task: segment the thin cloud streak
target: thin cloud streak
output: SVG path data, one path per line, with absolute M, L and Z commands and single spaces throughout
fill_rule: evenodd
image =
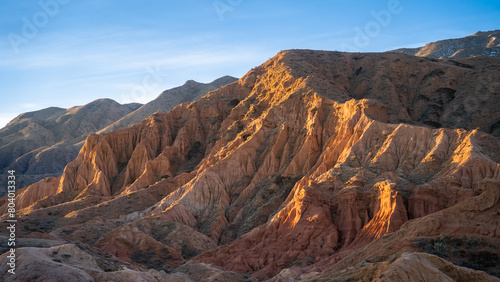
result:
M 35 48 L 23 51 L 21 56 L 6 56 L 7 50 L 0 50 L 0 54 L 4 59 L 0 61 L 0 68 L 8 68 L 12 70 L 36 70 L 40 69 L 73 66 L 71 67 L 83 66 L 90 70 L 97 75 L 108 72 L 127 71 L 143 68 L 158 64 L 173 67 L 181 66 L 190 67 L 214 64 L 224 64 L 230 62 L 250 62 L 260 60 L 262 56 L 262 48 L 249 46 L 244 47 L 227 45 L 203 48 L 202 42 L 206 42 L 207 38 L 202 39 L 191 37 L 184 39 L 178 39 L 170 41 L 144 41 L 139 43 L 125 44 L 120 44 L 108 42 L 86 42 L 81 44 L 71 38 L 59 39 L 62 43 L 51 42 L 43 48 Z M 110 37 L 122 38 L 126 34 L 116 33 Z M 194 47 L 186 49 L 185 45 Z M 103 37 L 97 34 L 95 38 Z M 79 56 L 74 54 L 85 54 Z M 69 44 L 66 42 L 74 42 Z

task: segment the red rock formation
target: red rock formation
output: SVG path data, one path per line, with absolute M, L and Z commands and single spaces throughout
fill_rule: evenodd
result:
M 43 219 L 49 211 L 55 220 L 42 231 L 77 241 L 73 235 L 64 235 L 64 230 L 97 230 L 100 239 L 85 236 L 79 241 L 97 246 L 125 261 L 152 267 L 172 267 L 200 252 L 190 263 L 212 263 L 231 271 L 249 274 L 256 278 L 269 278 L 288 268 L 318 272 L 345 261 L 350 255 L 411 225 L 471 199 L 482 192 L 479 184 L 485 179 L 500 179 L 500 141 L 489 134 L 497 135 L 496 124 L 500 115 L 497 99 L 500 61 L 493 59 L 485 67 L 480 57 L 464 60 L 470 67 L 464 67 L 448 61 L 434 61 L 396 54 L 353 54 L 296 50 L 284 52 L 249 72 L 237 82 L 212 92 L 196 102 L 180 105 L 167 114 L 155 114 L 132 127 L 104 134 L 90 135 L 76 159 L 67 166 L 57 188 L 43 200 L 48 208 L 22 210 L 24 222 Z M 101 229 L 91 229 L 92 219 L 99 214 L 113 220 L 112 224 L 100 222 Z M 158 262 L 155 266 L 140 257 L 147 249 Z M 175 230 L 186 241 L 176 242 L 166 230 Z
M 60 180 L 60 177 L 50 177 L 52 178 L 47 178 L 35 183 L 24 189 L 16 190 L 16 207 L 19 211 L 19 209 L 29 208 L 29 207 L 38 203 L 44 199 L 51 196 L 56 194 Z M 3 214 L 7 213 L 8 208 L 6 203 L 2 204 L 4 205 L 0 205 L 0 213 Z
M 498 243 L 500 238 L 498 209 L 500 205 L 500 181 L 485 180 L 479 183 L 480 195 L 468 198 L 451 207 L 418 219 L 409 221 L 397 231 L 372 242 L 346 256 L 339 261 L 339 256 L 335 255 L 306 268 L 285 271 L 278 276 L 308 279 L 315 281 L 324 279 L 332 280 L 336 277 L 341 277 L 346 274 L 350 276 L 356 273 L 362 276 L 367 275 L 374 275 L 372 279 L 386 270 L 368 274 L 374 269 L 393 263 L 397 256 L 412 257 L 408 252 L 421 251 L 433 253 L 452 261 L 456 265 L 441 262 L 438 258 L 426 256 L 422 258 L 422 254 L 416 253 L 417 261 L 411 262 L 412 267 L 399 269 L 391 275 L 406 275 L 410 277 L 416 277 L 412 272 L 418 269 L 420 274 L 429 279 L 436 274 L 437 269 L 457 281 L 499 281 L 499 279 L 489 276 L 484 276 L 485 272 L 479 273 L 455 265 L 474 266 L 485 270 L 496 271 L 500 254 Z M 422 259 L 431 259 L 433 263 L 426 266 L 436 269 L 427 272 L 423 271 L 421 263 Z M 472 279 L 470 275 L 480 277 Z M 316 273 L 312 277 L 309 273 Z M 317 270 L 323 270 L 320 274 Z

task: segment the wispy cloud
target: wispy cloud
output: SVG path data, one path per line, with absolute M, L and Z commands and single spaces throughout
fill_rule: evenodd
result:
M 264 49 L 263 47 L 226 42 L 218 44 L 221 35 L 206 33 L 199 36 L 192 35 L 180 37 L 159 39 L 152 34 L 131 30 L 109 29 L 98 31 L 86 31 L 71 34 L 59 33 L 44 34 L 40 39 L 43 44 L 29 45 L 21 52 L 15 56 L 6 55 L 9 51 L 6 46 L 0 47 L 0 72 L 10 73 L 17 72 L 25 75 L 32 84 L 36 84 L 36 92 L 51 97 L 50 101 L 43 102 L 38 94 L 33 100 L 33 105 L 18 105 L 17 110 L 24 111 L 55 105 L 68 107 L 80 103 L 84 104 L 100 97 L 109 97 L 121 102 L 136 102 L 145 103 L 159 95 L 163 90 L 180 85 L 190 78 L 203 82 L 211 81 L 222 75 L 228 74 L 236 76 L 259 64 L 275 52 Z M 154 81 L 154 87 L 144 87 L 144 79 L 152 70 L 158 71 L 167 76 L 160 81 Z M 28 96 L 30 92 L 35 92 L 30 88 L 19 88 L 16 83 L 11 83 L 11 91 Z M 136 94 L 139 86 L 144 90 L 139 99 Z M 244 69 L 244 71 L 238 70 L 234 66 Z
M 0 56 L 5 59 L 0 60 L 0 68 L 4 68 L 24 70 L 38 70 L 46 68 L 65 67 L 69 66 L 76 67 L 85 67 L 97 75 L 110 72 L 125 71 L 131 71 L 158 64 L 171 67 L 191 67 L 215 64 L 226 64 L 230 62 L 241 62 L 250 61 L 262 58 L 259 48 L 254 46 L 234 46 L 228 45 L 204 47 L 215 38 L 210 35 L 205 35 L 201 37 L 190 36 L 171 40 L 141 40 L 144 34 L 140 33 L 116 31 L 107 35 L 101 32 L 91 33 L 85 33 L 80 36 L 71 35 L 66 37 L 56 34 L 48 36 L 47 42 L 41 47 L 27 49 L 16 56 L 9 56 L 8 47 L 4 46 L 0 51 Z M 129 40 L 133 36 L 137 37 L 137 41 Z

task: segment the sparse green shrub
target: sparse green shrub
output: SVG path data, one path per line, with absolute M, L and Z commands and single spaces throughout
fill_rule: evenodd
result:
M 446 240 L 444 237 L 440 237 L 438 238 L 433 240 L 433 246 L 434 250 L 440 253 L 444 253 L 447 251 L 447 247 Z

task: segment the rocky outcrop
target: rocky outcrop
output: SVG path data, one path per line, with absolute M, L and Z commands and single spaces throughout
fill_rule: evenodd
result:
M 116 259 L 95 252 L 95 250 L 87 249 L 71 244 L 65 244 L 46 248 L 26 247 L 17 249 L 16 253 L 18 261 L 16 265 L 15 274 L 7 273 L 9 259 L 6 253 L 0 256 L 0 273 L 6 273 L 3 277 L 9 281 L 43 281 L 47 280 L 54 281 L 116 281 L 181 281 L 185 282 L 196 281 L 245 281 L 243 276 L 233 272 L 226 271 L 217 266 L 206 264 L 188 264 L 175 269 L 172 273 L 168 274 L 163 271 L 149 270 L 130 264 L 124 263 L 116 264 Z
M 416 222 L 435 221 L 432 217 L 471 201 L 487 201 L 482 184 L 485 179 L 500 179 L 500 143 L 495 125 L 500 117 L 497 95 L 500 91 L 500 61 L 492 58 L 486 65 L 481 57 L 458 61 L 435 61 L 399 54 L 355 54 L 302 50 L 283 51 L 236 82 L 211 92 L 196 102 L 181 104 L 168 113 L 157 113 L 129 128 L 89 136 L 77 158 L 67 165 L 55 192 L 33 206 L 22 206 L 20 224 L 31 228 L 21 230 L 22 236 L 32 232 L 32 222 L 51 220 L 40 231 L 64 239 L 92 245 L 127 263 L 158 269 L 210 264 L 223 268 L 222 274 L 243 273 L 259 280 L 286 274 L 305 279 L 304 273 L 320 273 L 338 265 L 353 265 L 378 252 L 360 253 L 366 248 L 412 226 L 434 239 L 441 235 Z M 458 210 L 452 221 L 457 227 L 470 228 L 466 210 Z M 425 256 L 408 257 L 401 254 L 401 261 L 414 260 L 436 263 L 438 269 L 447 262 Z M 96 231 L 99 237 L 71 235 L 79 229 Z M 386 272 L 402 265 L 389 263 L 372 266 Z M 487 206 L 472 217 L 494 217 Z M 491 236 L 494 224 L 489 218 L 483 225 Z M 400 249 L 386 248 L 390 254 L 399 253 Z M 495 240 L 488 240 L 488 245 L 499 246 Z M 358 253 L 361 260 L 349 260 Z M 108 219 L 91 220 L 100 215 Z M 494 275 L 493 269 L 484 269 Z M 476 273 L 470 277 L 483 277 Z
M 483 272 L 457 266 L 447 261 L 436 256 L 424 253 L 403 253 L 393 256 L 387 261 L 373 263 L 365 262 L 358 264 L 338 272 L 327 274 L 322 274 L 316 276 L 309 274 L 313 278 L 303 279 L 306 281 L 400 281 L 461 281 L 465 282 L 470 281 L 500 281 L 500 279 L 490 276 Z M 293 279 L 293 274 L 288 276 L 285 271 L 275 280 L 280 281 L 291 281 L 286 279 Z
M 247 281 L 250 279 L 245 279 L 245 276 L 233 272 L 227 271 L 217 266 L 204 263 L 189 263 L 175 269 L 172 272 L 168 277 L 169 281 L 233 281 L 237 282 L 242 281 Z
M 218 245 L 208 237 L 185 225 L 174 222 L 168 221 L 158 217 L 146 217 L 132 223 L 128 223 L 112 230 L 102 237 L 95 245 L 98 246 L 107 252 L 125 261 L 138 263 L 156 269 L 167 268 L 171 268 L 182 265 L 183 261 L 197 255 L 202 251 L 215 248 Z
M 439 58 L 454 59 L 462 59 L 477 56 L 488 56 L 500 58 L 500 30 L 493 30 L 495 31 L 478 32 L 469 36 L 461 38 L 444 40 L 430 43 L 420 48 L 404 48 L 391 51 L 389 52 L 394 52 L 437 59 Z
M 60 180 L 60 177 L 52 177 L 50 178 L 46 178 L 36 183 L 31 185 L 25 189 L 20 189 L 16 191 L 16 206 L 19 210 L 19 208 L 27 208 L 38 203 L 44 199 L 53 195 L 57 194 L 57 192 Z M 1 201 L 0 204 L 0 213 L 7 213 L 8 207 L 8 203 Z
M 500 181 L 485 180 L 479 183 L 478 188 L 482 193 L 477 196 L 471 197 L 451 207 L 418 219 L 407 222 L 397 231 L 374 241 L 344 257 L 338 262 L 339 257 L 333 256 L 314 265 L 304 268 L 290 269 L 282 272 L 278 277 L 292 277 L 296 279 L 329 280 L 360 274 L 359 279 L 374 279 L 386 270 L 381 271 L 397 260 L 417 260 L 411 263 L 411 268 L 400 268 L 392 274 L 396 276 L 395 281 L 400 281 L 403 274 L 411 277 L 416 274 L 415 270 L 419 270 L 420 274 L 432 275 L 428 279 L 435 275 L 445 275 L 456 281 L 499 281 L 499 279 L 487 275 L 483 272 L 472 271 L 458 266 L 483 270 L 498 277 L 498 261 L 500 254 L 497 247 L 499 235 L 498 222 L 499 218 L 497 212 L 500 205 Z M 433 261 L 425 267 L 435 269 L 421 272 L 424 261 L 429 259 Z M 424 255 L 415 251 L 428 253 L 434 256 Z M 323 269 L 321 273 L 316 272 Z
M 132 269 L 125 267 L 119 270 L 111 272 L 106 272 L 104 261 L 93 256 L 72 244 L 67 244 L 59 246 L 47 248 L 37 248 L 29 247 L 17 249 L 16 253 L 18 260 L 16 267 L 15 274 L 7 273 L 8 265 L 7 253 L 0 256 L 0 271 L 8 281 L 115 281 L 167 281 L 167 275 L 163 272 L 148 271 L 140 268 Z

